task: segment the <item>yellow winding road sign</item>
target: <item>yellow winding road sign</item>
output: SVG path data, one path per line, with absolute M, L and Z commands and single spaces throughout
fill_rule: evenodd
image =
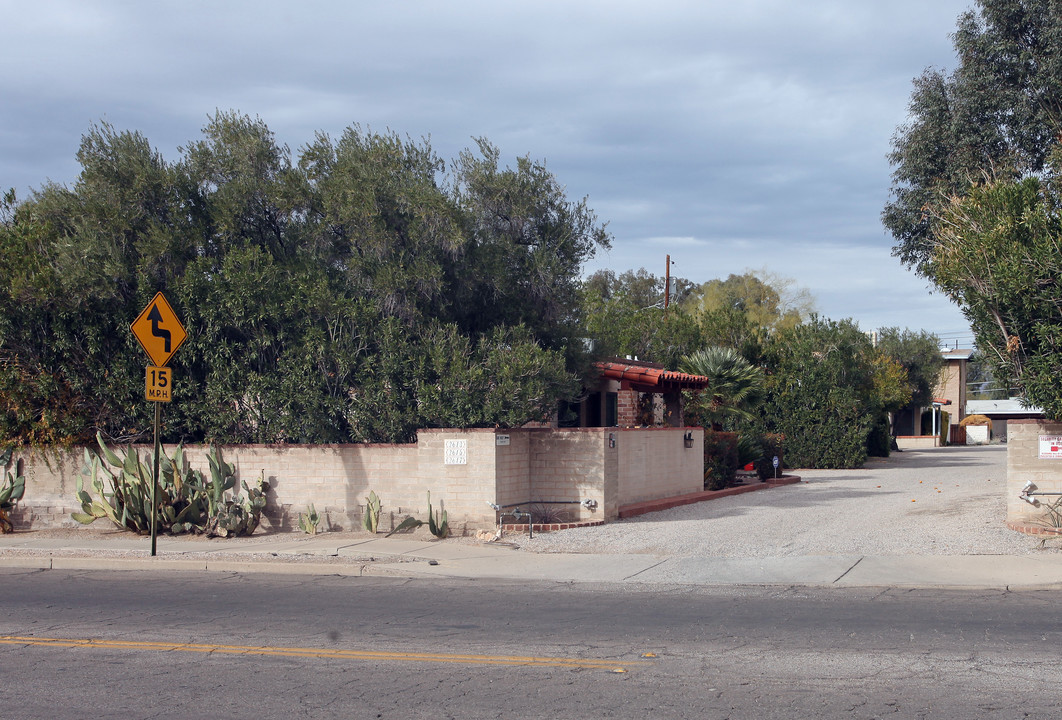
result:
M 158 292 L 131 325 L 131 329 L 155 366 L 164 367 L 187 338 L 187 334 L 181 323 L 161 292 Z

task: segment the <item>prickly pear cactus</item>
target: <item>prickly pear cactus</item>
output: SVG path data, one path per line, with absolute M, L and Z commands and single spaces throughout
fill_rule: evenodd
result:
M 243 482 L 243 488 L 247 495 L 245 499 L 239 495 L 230 498 L 225 498 L 216 505 L 217 512 L 209 517 L 203 531 L 209 537 L 233 537 L 252 534 L 260 523 L 261 514 L 265 507 L 268 485 L 262 476 L 253 488 Z
M 313 503 L 310 503 L 305 514 L 300 513 L 298 523 L 300 529 L 306 534 L 315 535 L 317 534 L 321 518 Z

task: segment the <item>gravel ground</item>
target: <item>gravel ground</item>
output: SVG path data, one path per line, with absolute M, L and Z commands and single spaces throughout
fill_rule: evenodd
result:
M 769 557 L 855 554 L 876 556 L 927 555 L 1028 554 L 1040 552 L 1040 540 L 1005 528 L 1006 446 L 953 447 L 895 453 L 888 459 L 872 459 L 860 470 L 792 470 L 804 479 L 802 483 L 684 506 L 595 527 L 538 534 L 534 538 L 505 536 L 526 551 L 544 553 L 611 553 L 714 557 Z M 1048 551 L 1058 552 L 1058 543 L 1048 543 Z

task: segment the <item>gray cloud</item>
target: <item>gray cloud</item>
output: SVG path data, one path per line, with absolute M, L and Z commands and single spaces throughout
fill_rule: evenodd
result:
M 546 161 L 574 197 L 586 196 L 616 236 L 615 248 L 593 265 L 658 270 L 667 251 L 682 259 L 676 273 L 701 281 L 765 265 L 813 290 L 825 315 L 856 318 L 864 328 L 891 324 L 954 333 L 966 327 L 958 311 L 889 257 L 890 244 L 877 219 L 889 186 L 888 140 L 905 115 L 911 80 L 927 66 L 955 66 L 948 35 L 968 1 L 861 3 L 835 0 L 714 2 L 415 2 L 361 4 L 325 1 L 139 2 L 92 0 L 29 3 L 1 0 L 0 59 L 9 70 L 0 80 L 0 184 L 24 192 L 49 180 L 70 184 L 78 173 L 74 157 L 80 136 L 93 121 L 141 131 L 171 160 L 218 108 L 261 116 L 294 151 L 320 131 L 336 135 L 352 123 L 430 138 L 439 155 L 452 158 L 476 136 L 487 136 L 509 158 L 526 154 Z

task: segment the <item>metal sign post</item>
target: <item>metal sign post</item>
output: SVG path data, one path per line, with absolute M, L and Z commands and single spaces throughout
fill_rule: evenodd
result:
M 147 368 L 145 380 L 145 399 L 155 403 L 154 420 L 154 451 L 150 530 L 151 536 L 151 556 L 156 556 L 157 544 L 158 490 L 159 484 L 161 446 L 160 432 L 161 420 L 161 403 L 172 401 L 172 369 L 164 367 L 187 338 L 187 333 L 164 296 L 160 291 L 148 304 L 130 327 L 153 364 Z
M 152 509 L 151 524 L 151 557 L 156 556 L 157 537 L 158 493 L 160 465 L 160 451 L 161 447 L 160 436 L 161 402 L 155 402 L 154 423 L 154 451 L 153 476 L 151 502 Z

